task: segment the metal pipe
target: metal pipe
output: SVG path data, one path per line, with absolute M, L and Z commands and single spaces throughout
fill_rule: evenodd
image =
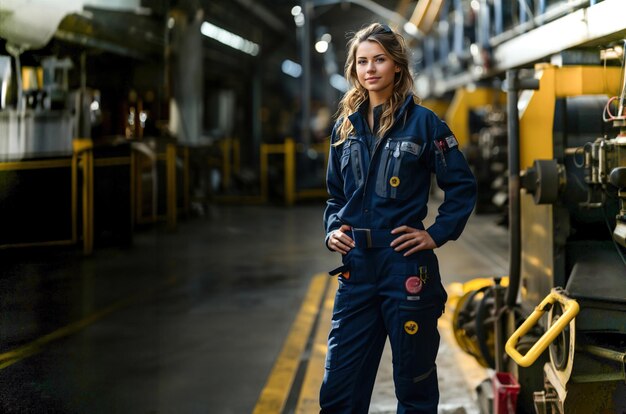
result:
M 503 288 L 500 277 L 495 277 L 494 282 L 495 286 L 493 287 L 494 299 L 494 308 L 493 312 L 494 316 L 494 345 L 495 351 L 494 360 L 496 372 L 502 372 L 504 368 L 504 346 L 502 332 L 503 334 L 502 315 L 501 311 L 502 307 L 502 295 L 501 295 Z
M 622 52 L 623 56 L 623 63 L 622 65 L 624 72 L 622 75 L 623 81 L 622 89 L 618 103 L 618 111 L 616 117 L 626 117 L 626 113 L 624 113 L 624 108 L 626 97 L 626 39 L 624 42 L 624 47 Z
M 622 352 L 615 351 L 611 349 L 601 347 L 593 345 L 583 345 L 580 349 L 584 352 L 607 360 L 624 364 L 626 360 L 626 353 Z
M 302 116 L 300 128 L 301 135 L 300 140 L 307 148 L 310 143 L 310 122 L 311 116 L 310 109 L 311 87 L 311 64 L 310 51 L 311 29 L 313 14 L 313 4 L 311 0 L 302 0 L 301 6 L 304 13 L 305 20 L 302 29 L 301 45 L 302 73 L 301 117 Z
M 507 288 L 505 303 L 507 307 L 511 308 L 515 306 L 519 289 L 521 269 L 521 228 L 520 205 L 520 169 L 519 126 L 518 97 L 518 70 L 509 70 L 506 72 L 507 90 L 507 124 L 508 140 L 509 198 L 509 284 Z

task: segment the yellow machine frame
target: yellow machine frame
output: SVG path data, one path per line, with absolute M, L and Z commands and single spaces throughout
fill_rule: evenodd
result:
M 445 114 L 445 120 L 455 135 L 462 149 L 470 141 L 469 112 L 470 110 L 490 105 L 496 104 L 506 106 L 506 93 L 492 88 L 478 87 L 472 88 L 464 87 L 457 90 Z

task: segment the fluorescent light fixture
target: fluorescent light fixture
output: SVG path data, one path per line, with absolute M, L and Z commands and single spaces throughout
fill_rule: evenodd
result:
M 260 49 L 259 45 L 253 42 L 210 23 L 205 21 L 201 26 L 201 33 L 206 36 L 233 48 L 253 56 L 257 56 Z
M 328 49 L 329 45 L 328 42 L 324 41 L 325 40 L 321 40 L 315 43 L 315 50 L 319 53 L 325 53 Z
M 302 13 L 302 9 L 301 6 L 296 5 L 291 9 L 291 13 L 294 17 Z
M 301 65 L 288 59 L 283 61 L 281 68 L 283 72 L 284 73 L 295 78 L 299 78 L 300 77 L 302 73 L 302 69 Z
M 345 78 L 341 75 L 337 74 L 334 74 L 330 76 L 330 85 L 341 92 L 346 92 L 348 89 L 348 84 Z

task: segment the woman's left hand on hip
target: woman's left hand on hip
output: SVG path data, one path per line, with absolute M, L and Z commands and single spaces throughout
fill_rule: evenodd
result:
M 436 248 L 437 246 L 428 231 L 416 229 L 405 225 L 392 229 L 391 234 L 402 234 L 392 241 L 390 245 L 395 251 L 399 252 L 408 249 L 404 254 L 405 257 L 421 250 L 431 250 Z

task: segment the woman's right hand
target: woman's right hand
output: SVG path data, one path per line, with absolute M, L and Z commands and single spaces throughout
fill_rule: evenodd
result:
M 327 243 L 329 249 L 340 253 L 343 255 L 347 254 L 355 245 L 355 244 L 351 237 L 345 233 L 353 228 L 348 225 L 343 224 L 339 229 L 335 230 L 331 233 Z

